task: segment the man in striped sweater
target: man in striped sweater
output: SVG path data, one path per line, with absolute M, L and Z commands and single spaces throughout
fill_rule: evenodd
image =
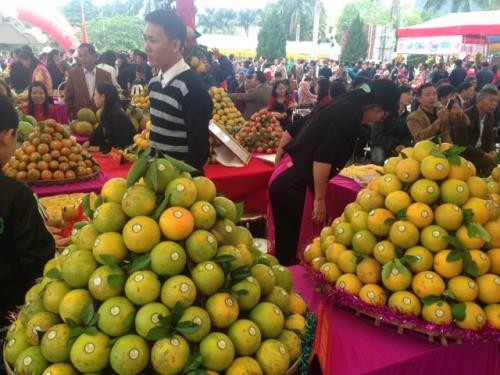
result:
M 151 65 L 159 68 L 159 74 L 151 79 L 149 86 L 151 107 L 150 111 L 152 124 L 150 136 L 151 147 L 189 164 L 201 171 L 209 156 L 209 136 L 208 125 L 212 115 L 213 103 L 197 74 L 187 65 L 183 58 L 182 54 L 186 40 L 186 27 L 182 20 L 171 10 L 158 10 L 147 15 L 145 19 L 146 23 L 144 36 L 145 40 L 145 50 Z

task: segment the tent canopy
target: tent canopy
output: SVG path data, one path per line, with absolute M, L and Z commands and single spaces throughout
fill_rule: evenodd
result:
M 500 11 L 481 11 L 479 12 L 451 13 L 441 17 L 425 22 L 421 24 L 406 28 L 400 28 L 397 33 L 398 38 L 433 37 L 438 36 L 465 35 L 495 36 L 500 34 Z

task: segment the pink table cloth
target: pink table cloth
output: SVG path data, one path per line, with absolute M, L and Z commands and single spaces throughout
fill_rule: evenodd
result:
M 333 219 L 341 215 L 346 205 L 350 203 L 356 199 L 357 193 L 361 190 L 361 186 L 354 180 L 350 178 L 338 175 L 329 181 L 326 196 L 326 207 L 328 215 Z
M 70 121 L 68 115 L 67 109 L 65 104 L 63 103 L 55 103 L 54 105 L 56 112 L 57 118 L 57 122 L 61 124 L 69 124 Z
M 102 187 L 108 178 L 105 174 L 101 173 L 94 178 L 90 180 L 79 182 L 64 184 L 46 185 L 34 185 L 30 188 L 40 197 L 44 197 L 57 195 L 61 194 L 88 193 L 92 192 L 99 193 Z
M 500 374 L 500 344 L 492 342 L 477 344 L 451 344 L 443 346 L 438 342 L 432 343 L 417 334 L 405 332 L 402 336 L 393 327 L 376 327 L 371 319 L 363 317 L 356 317 L 351 311 L 335 307 L 317 292 L 301 266 L 295 266 L 290 268 L 294 276 L 295 287 L 303 296 L 310 305 L 312 310 L 318 312 L 318 326 L 315 347 L 324 375 L 423 375 L 446 374 L 461 375 L 480 374 L 489 375 Z

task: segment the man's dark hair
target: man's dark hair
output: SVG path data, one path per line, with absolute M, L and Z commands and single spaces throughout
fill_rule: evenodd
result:
M 331 82 L 329 90 L 329 94 L 332 99 L 344 94 L 347 92 L 347 88 L 343 80 L 338 79 Z
M 261 83 L 265 83 L 267 80 L 266 75 L 261 71 L 259 71 L 254 73 L 256 77 L 257 80 Z
M 466 77 L 464 81 L 464 83 L 466 83 L 475 82 L 473 81 L 477 82 L 477 78 L 474 76 L 470 76 L 472 77 Z
M 464 82 L 459 86 L 458 91 L 460 93 L 469 89 L 473 86 L 471 82 L 470 81 L 468 82 Z
M 416 95 L 417 97 L 421 97 L 424 89 L 431 87 L 434 87 L 433 83 L 427 82 L 418 87 Z
M 145 20 L 146 22 L 151 23 L 158 25 L 162 27 L 166 35 L 171 39 L 176 39 L 180 41 L 183 47 L 187 39 L 187 31 L 186 26 L 182 19 L 174 12 L 171 10 L 156 10 L 146 15 Z
M 276 80 L 277 78 L 277 80 L 282 78 L 283 76 L 282 72 L 278 71 L 276 73 L 275 71 L 274 77 Z
M 96 50 L 94 46 L 88 43 L 83 43 L 77 48 L 79 49 L 86 48 L 91 55 L 96 56 Z
M 400 86 L 399 87 L 400 94 L 407 93 L 411 93 L 412 91 L 412 87 L 410 85 L 404 84 Z
M 6 95 L 0 94 L 0 117 L 3 121 L 0 121 L 0 131 L 11 129 L 17 129 L 19 120 L 18 121 L 18 116 L 16 111 L 11 101 Z
M 450 95 L 451 94 L 455 93 L 455 90 L 453 86 L 449 85 L 442 85 L 437 88 L 437 92 L 438 100 L 439 100 Z
M 489 65 L 488 61 L 483 61 L 481 64 L 482 67 L 485 68 L 489 67 Z
M 456 59 L 458 60 L 454 60 L 456 61 L 454 62 L 457 67 L 461 67 L 463 63 L 464 62 L 460 59 Z

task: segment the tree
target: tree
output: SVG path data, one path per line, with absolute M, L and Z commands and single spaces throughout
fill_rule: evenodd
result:
M 364 23 L 362 19 L 358 13 L 352 21 L 348 30 L 347 35 L 345 46 L 343 47 L 340 59 L 343 62 L 354 62 L 365 59 L 367 55 L 369 46 L 366 32 L 364 30 Z
M 260 24 L 263 14 L 262 10 L 258 9 L 243 9 L 238 12 L 238 25 L 243 27 L 245 33 L 248 38 L 249 34 L 250 26 L 255 26 Z
M 301 29 L 306 19 L 313 20 L 314 16 L 314 12 L 315 0 L 280 0 L 278 3 L 282 14 L 284 15 L 287 22 L 290 26 L 289 33 L 291 34 L 295 34 L 295 41 L 300 41 Z
M 286 56 L 286 50 L 287 32 L 283 22 L 279 22 L 281 15 L 279 9 L 274 5 L 268 5 L 265 9 L 264 17 L 258 35 L 257 56 L 265 56 L 269 61 L 277 58 L 282 58 Z
M 205 33 L 212 34 L 214 33 L 214 30 L 216 30 L 218 26 L 218 21 L 216 15 L 216 9 L 212 8 L 207 8 L 204 13 L 200 14 L 198 17 L 198 25 Z
M 144 24 L 143 20 L 137 17 L 127 16 L 113 16 L 115 17 L 102 18 L 90 20 L 87 24 L 88 35 L 90 42 L 95 44 L 98 50 L 102 52 L 108 50 L 120 51 L 144 48 L 143 34 Z
M 81 19 L 82 21 L 81 12 L 81 5 L 80 0 L 70 0 L 62 9 L 63 14 L 71 25 L 81 25 Z M 98 17 L 99 12 L 97 7 L 93 4 L 91 0 L 83 0 L 83 4 L 85 13 L 86 20 L 94 19 Z
M 106 3 L 99 8 L 99 13 L 100 17 L 126 16 L 136 16 L 140 14 L 143 8 L 144 4 L 144 0 L 116 0 L 112 2 Z

